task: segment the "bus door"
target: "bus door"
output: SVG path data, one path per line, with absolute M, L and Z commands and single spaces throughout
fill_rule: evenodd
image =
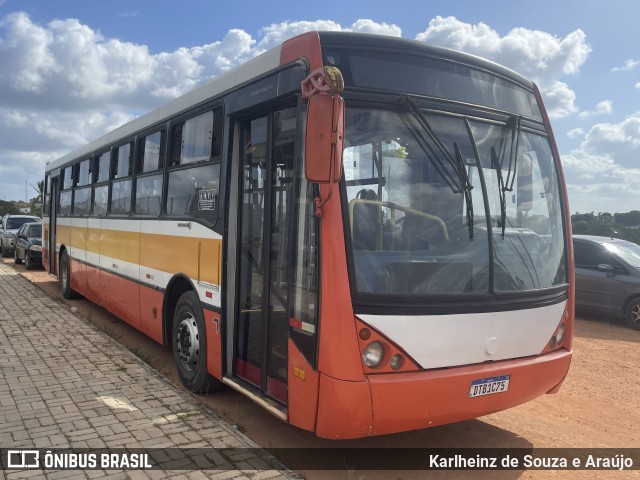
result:
M 50 197 L 48 208 L 49 208 L 49 222 L 48 247 L 49 273 L 53 275 L 57 275 L 57 263 L 56 242 L 57 220 L 58 201 L 59 189 L 59 176 L 54 176 L 52 175 L 49 177 L 50 185 L 48 184 Z
M 289 323 L 288 274 L 289 232 L 293 215 L 289 213 L 293 184 L 293 163 L 295 152 L 296 124 L 296 108 L 289 108 L 242 122 L 240 136 L 240 167 L 238 245 L 238 256 L 235 353 L 234 363 L 236 376 L 252 384 L 268 396 L 286 404 L 287 400 L 287 356 Z

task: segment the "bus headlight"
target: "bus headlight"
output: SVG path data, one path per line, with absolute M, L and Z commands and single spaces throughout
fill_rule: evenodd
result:
M 556 344 L 560 344 L 564 338 L 566 326 L 564 322 L 558 327 L 556 334 Z
M 384 348 L 383 344 L 379 341 L 373 341 L 366 346 L 363 351 L 362 356 L 363 361 L 368 367 L 373 368 L 377 367 L 383 359 L 384 355 Z

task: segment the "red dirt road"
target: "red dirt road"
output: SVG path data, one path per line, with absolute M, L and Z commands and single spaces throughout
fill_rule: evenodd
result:
M 573 362 L 566 381 L 558 394 L 544 396 L 524 405 L 475 420 L 418 431 L 359 440 L 336 442 L 319 439 L 308 433 L 281 422 L 243 396 L 228 389 L 215 393 L 196 397 L 211 410 L 233 424 L 263 447 L 380 447 L 447 448 L 640 448 L 640 331 L 633 331 L 620 319 L 607 319 L 579 314 L 575 328 Z M 381 479 L 456 478 L 493 479 L 617 479 L 640 478 L 640 471 L 485 471 L 468 472 L 454 471 L 353 471 L 300 471 L 307 479 Z M 136 352 L 172 381 L 178 384 L 171 352 L 157 344 L 100 308 L 84 300 L 66 301 L 77 308 L 78 314 L 93 323 L 96 327 Z M 17 270 L 52 296 L 60 298 L 54 278 L 41 271 L 27 273 L 23 266 L 15 266 Z M 3 259 L 6 264 L 13 264 L 13 260 Z

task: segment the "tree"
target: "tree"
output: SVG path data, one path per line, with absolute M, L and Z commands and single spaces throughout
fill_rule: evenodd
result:
M 36 185 L 32 185 L 32 186 L 36 191 L 38 195 L 38 199 L 41 203 L 43 201 L 43 197 L 45 184 L 44 180 L 40 180 L 42 181 L 38 181 Z

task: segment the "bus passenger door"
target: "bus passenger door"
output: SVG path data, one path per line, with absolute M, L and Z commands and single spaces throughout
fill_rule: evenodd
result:
M 235 353 L 234 363 L 236 376 L 252 384 L 265 394 L 283 404 L 287 404 L 287 357 L 289 322 L 289 235 L 292 217 L 289 211 L 292 193 L 296 130 L 296 108 L 289 108 L 242 122 L 240 139 L 241 159 L 239 195 L 238 256 Z
M 47 244 L 48 252 L 49 274 L 53 275 L 57 275 L 58 271 L 57 265 L 58 257 L 57 259 L 56 242 L 57 218 L 59 187 L 59 176 L 53 176 L 47 177 L 50 181 L 49 189 L 50 197 L 48 208 L 49 208 L 49 222 L 48 245 Z

